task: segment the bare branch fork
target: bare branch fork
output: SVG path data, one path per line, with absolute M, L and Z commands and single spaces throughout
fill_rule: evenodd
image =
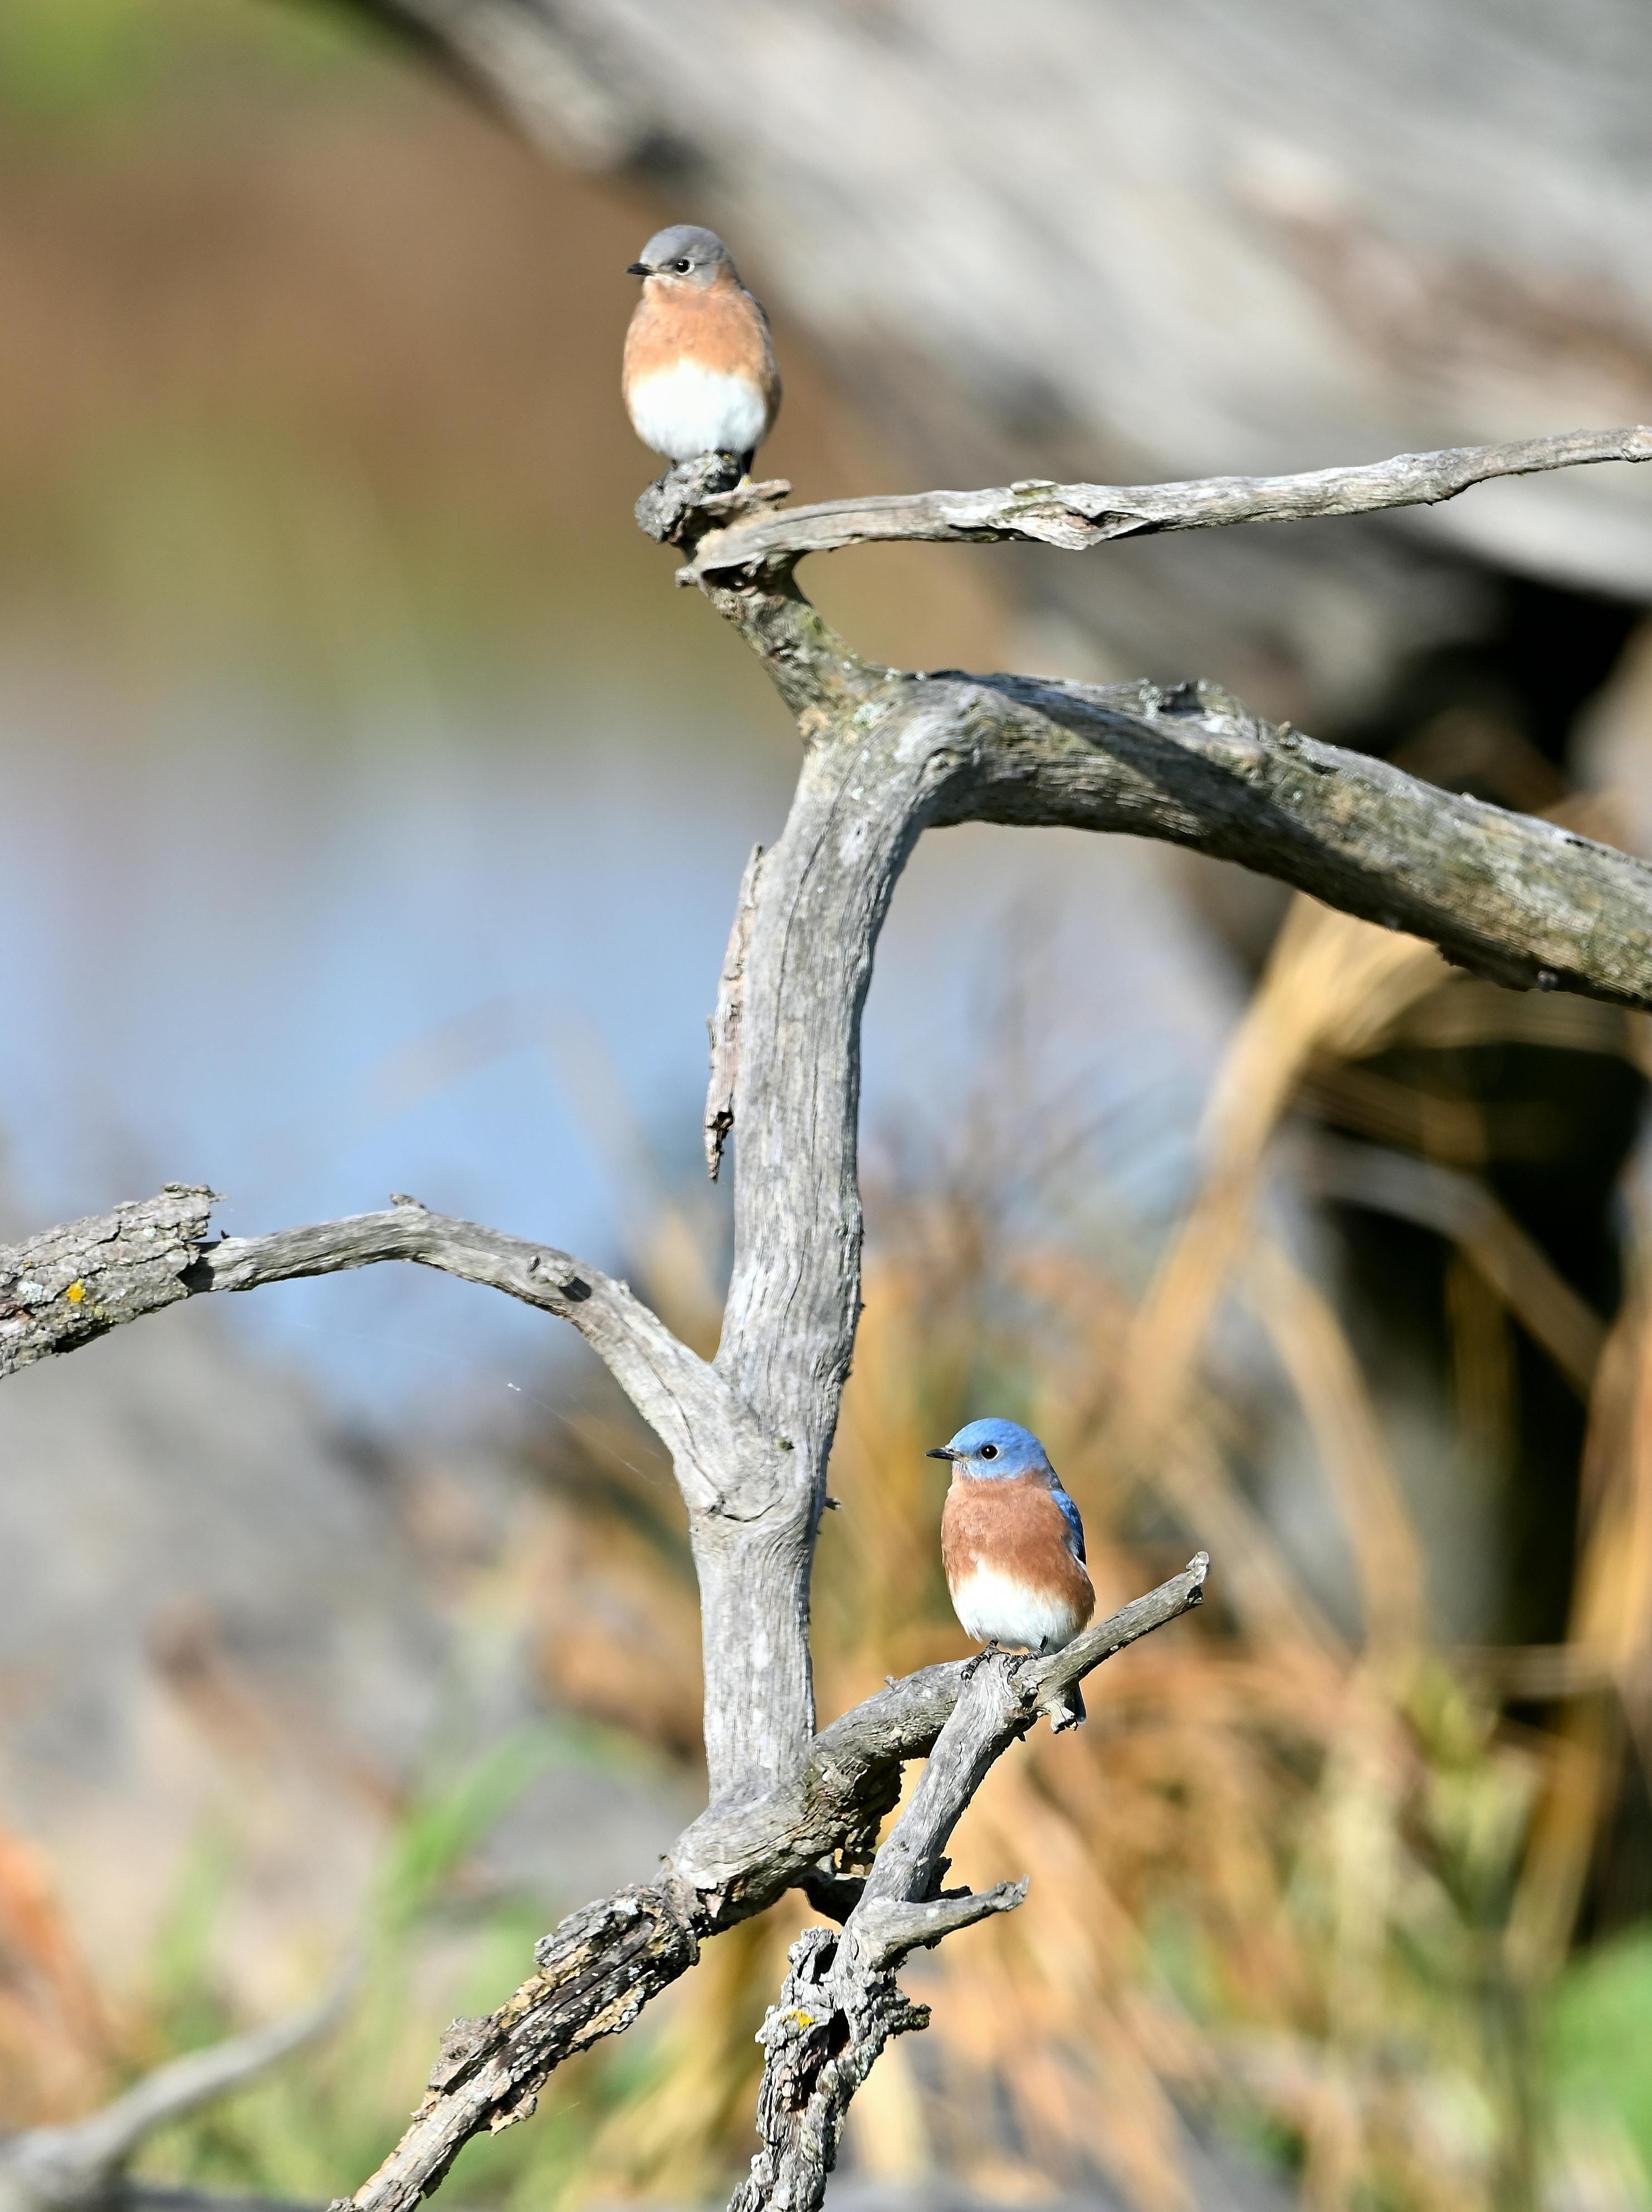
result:
M 768 2029 L 761 2152 L 740 2204 L 816 2203 L 848 2098 L 888 2035 L 920 2024 L 891 1979 L 901 1951 L 1016 1900 L 1007 1891 L 967 1901 L 935 1893 L 940 1848 L 983 1772 L 1057 1688 L 1199 1601 L 1205 1560 L 1036 1667 L 982 1668 L 962 1702 L 958 1667 L 924 1669 L 816 1735 L 807 1634 L 810 1576 L 829 1452 L 859 1310 L 862 1221 L 856 1171 L 860 1018 L 879 930 L 902 866 L 923 830 L 970 820 L 1071 825 L 1158 837 L 1242 862 L 1365 918 L 1431 939 L 1449 959 L 1497 980 L 1652 1007 L 1652 869 L 1550 824 L 1436 790 L 1388 766 L 1266 724 L 1213 684 L 1089 686 L 1007 676 L 904 673 L 865 662 L 829 630 L 793 580 L 803 553 L 877 537 L 1034 537 L 1077 548 L 1141 532 L 1352 512 L 1449 496 L 1489 476 L 1652 454 L 1652 433 L 1635 430 L 1457 452 L 1314 476 L 1119 489 L 1038 485 L 777 513 L 784 487 L 744 486 L 717 455 L 672 470 L 638 502 L 642 526 L 685 553 L 688 575 L 759 655 L 799 726 L 804 757 L 781 836 L 747 867 L 717 1002 L 707 1127 L 713 1165 L 732 1130 L 736 1144 L 734 1261 L 719 1352 L 704 1362 L 620 1283 L 567 1254 L 396 1201 L 387 1212 L 253 1238 L 212 1238 L 208 1191 L 186 1185 L 0 1252 L 0 1375 L 185 1297 L 400 1259 L 500 1289 L 579 1328 L 668 1446 L 685 1501 L 701 1596 L 710 1807 L 677 1841 L 659 1882 L 620 1892 L 573 1915 L 540 1944 L 538 1972 L 489 2020 L 454 2023 L 403 2142 L 352 2200 L 361 2212 L 404 2212 L 440 2182 L 465 2140 L 523 2117 L 561 2059 L 622 2027 L 695 1960 L 699 1943 L 798 1886 L 847 1923 L 842 1936 L 805 1938 Z M 857 1884 L 908 1758 L 932 1757 L 911 1808 Z M 829 2067 L 798 2016 L 831 2012 Z

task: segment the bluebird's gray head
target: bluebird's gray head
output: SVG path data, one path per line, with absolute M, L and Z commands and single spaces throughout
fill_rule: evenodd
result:
M 648 241 L 638 260 L 629 265 L 628 273 L 661 279 L 668 285 L 704 289 L 714 283 L 725 270 L 738 283 L 738 274 L 725 244 L 714 232 L 700 226 L 678 223 L 659 231 Z
M 981 1480 L 1005 1479 L 1048 1468 L 1046 1450 L 1037 1437 L 1022 1425 L 1006 1419 L 989 1417 L 975 1421 L 960 1429 L 947 1445 L 932 1449 L 926 1455 L 947 1461 L 969 1478 Z

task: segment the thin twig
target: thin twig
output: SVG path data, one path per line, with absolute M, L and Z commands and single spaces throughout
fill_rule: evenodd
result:
M 1382 462 L 1272 477 L 1227 477 L 1135 487 L 1027 480 L 1003 489 L 862 496 L 793 509 L 746 514 L 700 538 L 689 571 L 697 580 L 791 566 L 806 555 L 872 542 L 1029 542 L 1077 551 L 1125 538 L 1261 521 L 1294 521 L 1440 503 L 1489 480 L 1612 461 L 1635 463 L 1652 459 L 1652 427 L 1636 426 L 1390 458 Z
M 568 1322 L 595 1348 L 670 1450 L 689 1505 L 708 1511 L 761 1511 L 773 1495 L 769 1475 L 779 1455 L 765 1443 L 727 1385 L 622 1283 L 568 1253 L 434 1212 L 408 1198 L 385 1211 L 250 1237 L 209 1238 L 212 1192 L 201 1186 L 169 1185 L 156 1197 L 51 1230 L 15 1249 L 0 1248 L 0 1376 L 90 1341 L 115 1327 L 194 1295 L 251 1290 L 276 1281 L 337 1273 L 392 1261 L 413 1262 L 499 1291 Z

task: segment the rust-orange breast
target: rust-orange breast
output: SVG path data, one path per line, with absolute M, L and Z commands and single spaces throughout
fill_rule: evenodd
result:
M 667 286 L 662 279 L 647 280 L 627 332 L 622 378 L 628 393 L 634 383 L 673 368 L 686 357 L 709 372 L 744 377 L 762 392 L 771 422 L 781 400 L 780 381 L 765 319 L 754 299 L 730 277 L 723 277 L 705 290 Z
M 988 1481 L 956 1476 L 947 1495 L 942 1516 L 942 1562 L 954 1597 L 983 1571 L 1032 1591 L 1074 1617 L 1075 1629 L 1088 1621 L 1094 1609 L 1094 1592 L 1087 1571 L 1069 1548 L 1067 1522 L 1042 1476 L 1030 1474 Z

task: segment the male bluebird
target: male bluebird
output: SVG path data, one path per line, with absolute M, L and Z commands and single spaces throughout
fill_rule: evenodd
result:
M 1044 1654 L 1070 1644 L 1092 1617 L 1096 1595 L 1086 1568 L 1084 1529 L 1078 1509 L 1049 1463 L 1043 1445 L 1028 1430 L 1005 1419 L 987 1418 L 972 1422 L 926 1455 L 950 1462 L 953 1474 L 942 1516 L 942 1557 L 949 1589 L 959 1620 L 969 1635 L 991 1645 L 1012 1644 Z M 1052 1728 L 1058 1731 L 1081 1723 L 1086 1714 L 1077 1685 L 1052 1712 Z
M 675 225 L 656 234 L 628 271 L 645 279 L 625 339 L 622 389 L 633 427 L 645 445 L 672 461 L 688 460 L 708 452 L 738 455 L 748 473 L 757 447 L 769 434 L 780 404 L 781 389 L 765 310 L 744 288 L 727 247 L 714 232 L 697 226 Z

